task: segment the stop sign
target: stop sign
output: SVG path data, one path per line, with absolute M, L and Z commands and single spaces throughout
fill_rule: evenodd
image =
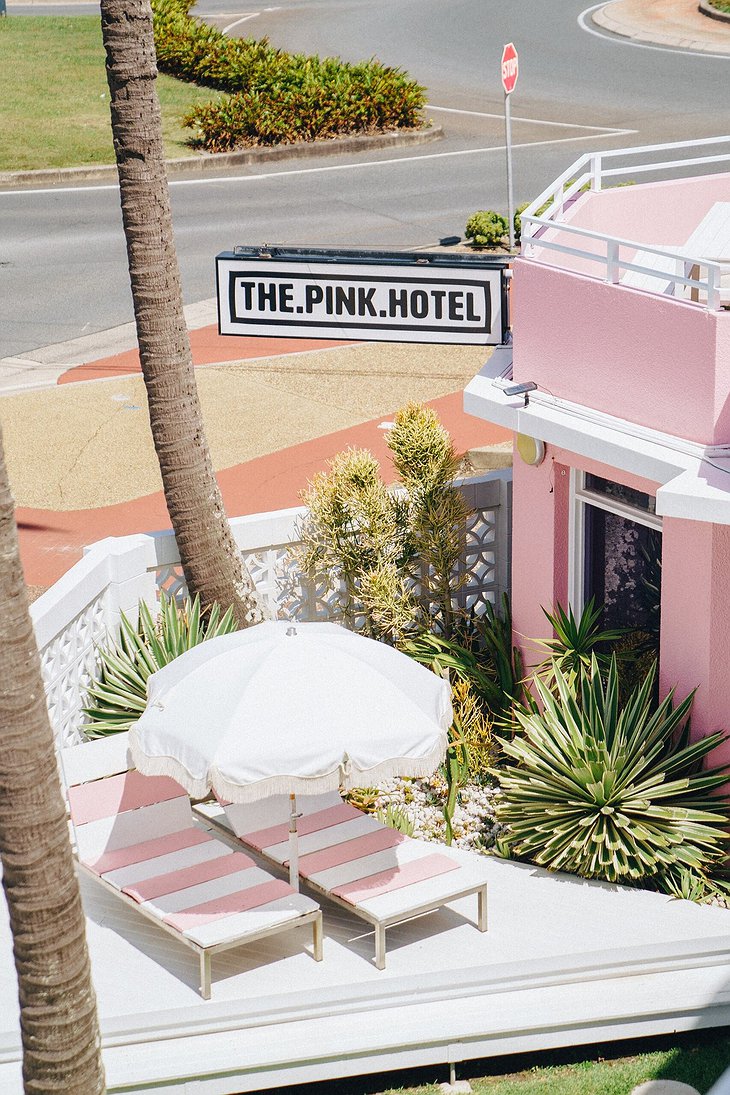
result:
M 505 94 L 509 94 L 514 90 L 518 76 L 518 56 L 514 43 L 510 43 L 504 46 L 501 61 L 501 78 Z

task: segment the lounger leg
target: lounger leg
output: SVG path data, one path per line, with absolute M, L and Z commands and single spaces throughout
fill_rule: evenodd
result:
M 386 953 L 385 928 L 381 925 L 376 925 L 375 929 L 376 967 L 379 970 L 384 970 L 386 963 Z
M 488 927 L 487 916 L 487 888 L 486 885 L 478 891 L 478 930 L 482 932 L 486 931 Z
M 322 914 L 320 913 L 313 922 L 313 956 L 316 961 L 322 961 L 323 955 L 323 925 Z
M 211 958 L 208 952 L 202 951 L 200 954 L 200 991 L 201 995 L 204 1000 L 209 1000 L 211 996 Z

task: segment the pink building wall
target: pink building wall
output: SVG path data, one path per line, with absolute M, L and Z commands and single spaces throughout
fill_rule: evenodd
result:
M 526 260 L 516 260 L 512 292 L 516 382 L 532 380 L 549 393 L 630 421 L 703 444 L 719 444 L 730 440 L 730 407 L 719 393 L 730 393 L 730 314 L 711 313 L 695 305 L 618 286 Z
M 663 527 L 662 564 L 662 607 L 660 685 L 663 695 L 674 685 L 680 698 L 697 686 L 692 717 L 693 736 L 720 730 L 730 731 L 730 527 L 677 519 L 665 519 Z M 730 743 L 726 743 L 713 758 L 715 762 L 730 763 Z
M 631 186 L 616 187 L 611 179 L 607 184 L 608 188 L 599 192 L 586 193 L 567 211 L 565 221 L 596 232 L 628 238 L 638 243 L 658 247 L 665 245 L 683 246 L 714 203 L 728 201 L 727 174 L 696 176 L 691 179 L 674 179 Z M 564 266 L 571 260 L 563 254 L 554 260 Z
M 713 312 L 687 301 L 605 282 L 606 240 L 572 235 L 556 223 L 541 238 L 584 249 L 582 258 L 549 250 L 536 239 L 527 257 L 515 260 L 511 293 L 514 336 L 514 381 L 533 381 L 548 394 L 697 444 L 730 444 L 730 311 Z M 697 687 L 692 723 L 694 735 L 730 728 L 730 526 L 665 517 L 662 532 L 662 597 L 660 686 L 664 693 L 675 685 L 680 699 Z M 514 458 L 513 576 L 512 606 L 515 632 L 529 664 L 540 660 L 544 653 L 528 640 L 548 637 L 549 627 L 541 609 L 568 603 L 570 469 L 575 467 L 654 495 L 657 485 L 548 445 L 545 462 L 535 469 Z M 715 202 L 728 202 L 727 174 L 586 192 L 565 211 L 565 223 L 607 236 L 631 239 L 640 247 L 684 246 Z M 730 762 L 730 742 L 715 758 Z M 621 257 L 634 257 L 627 245 Z
M 674 685 L 680 700 L 697 686 L 692 719 L 693 737 L 730 726 L 730 527 L 668 518 L 663 521 L 662 548 L 662 605 L 660 665 L 660 688 L 663 695 Z M 654 495 L 658 485 L 549 445 L 543 464 L 532 468 L 515 456 L 513 509 L 512 606 L 515 640 L 521 646 L 527 666 L 542 660 L 544 653 L 532 640 L 552 637 L 542 607 L 551 609 L 558 603 L 568 606 L 569 475 L 571 466 Z M 730 742 L 713 758 L 717 763 L 730 761 Z

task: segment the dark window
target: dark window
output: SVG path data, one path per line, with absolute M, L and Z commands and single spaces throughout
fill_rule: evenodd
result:
M 585 558 L 586 600 L 594 596 L 596 603 L 604 606 L 603 627 L 625 627 L 659 636 L 660 619 L 661 561 L 661 532 L 586 503 L 585 511 L 586 523 Z M 623 492 L 629 488 L 618 487 Z
M 651 514 L 655 514 L 655 497 L 631 488 L 588 473 L 585 474 L 585 489 L 597 494 L 616 500 Z

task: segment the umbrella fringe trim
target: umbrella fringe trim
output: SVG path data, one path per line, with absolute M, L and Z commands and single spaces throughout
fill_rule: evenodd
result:
M 340 789 L 347 791 L 359 786 L 370 786 L 378 781 L 401 777 L 410 778 L 425 778 L 431 775 L 444 760 L 448 743 L 446 735 L 434 750 L 420 758 L 391 758 L 366 769 L 359 769 L 347 763 L 320 776 L 310 777 L 285 774 L 268 777 L 246 785 L 239 785 L 228 782 L 214 767 L 210 771 L 211 779 L 197 779 L 177 759 L 167 756 L 150 756 L 142 751 L 136 739 L 133 726 L 129 740 L 131 757 L 138 771 L 147 776 L 164 776 L 174 779 L 195 799 L 203 799 L 212 791 L 220 798 L 233 803 L 252 803 L 276 794 L 320 794 Z
M 193 799 L 201 799 L 206 797 L 211 789 L 208 779 L 198 779 L 192 776 L 182 764 L 174 758 L 167 756 L 151 756 L 143 752 L 139 746 L 132 727 L 129 733 L 129 751 L 135 768 L 143 775 L 153 777 L 169 777 L 181 785 Z

